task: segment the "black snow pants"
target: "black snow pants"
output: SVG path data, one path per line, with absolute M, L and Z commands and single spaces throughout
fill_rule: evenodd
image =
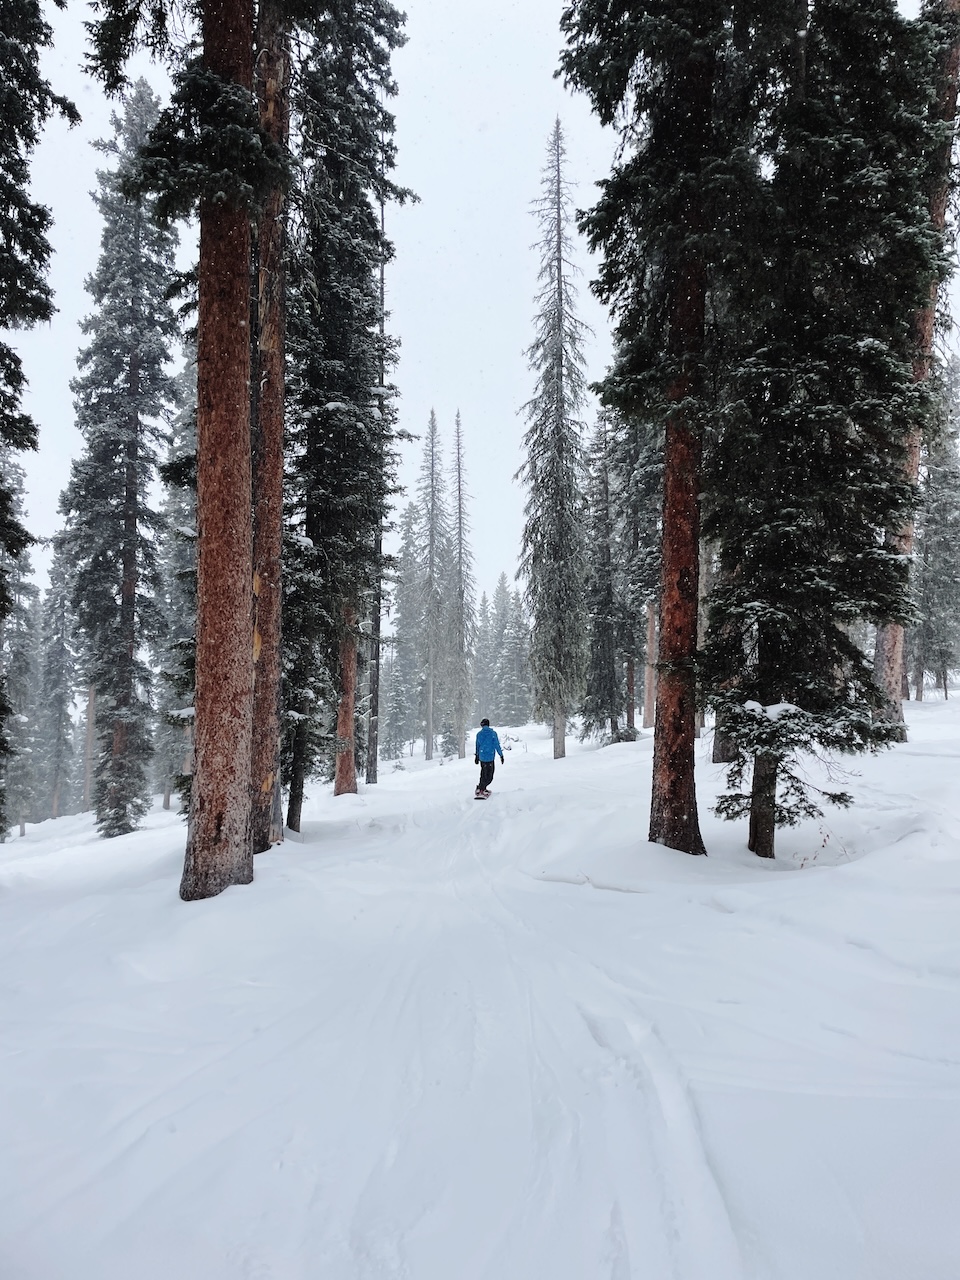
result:
M 495 770 L 495 763 L 493 759 L 489 761 L 481 761 L 480 766 L 480 778 L 478 788 L 480 790 L 484 790 L 488 788 L 493 779 Z

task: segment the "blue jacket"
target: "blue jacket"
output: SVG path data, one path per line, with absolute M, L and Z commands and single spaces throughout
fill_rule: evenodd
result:
M 483 762 L 493 761 L 497 753 L 503 763 L 503 752 L 496 731 L 488 725 L 481 728 L 476 737 L 476 756 Z

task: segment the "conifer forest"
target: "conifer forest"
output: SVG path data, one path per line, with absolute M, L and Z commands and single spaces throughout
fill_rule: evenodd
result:
M 0 1280 L 958 1280 L 960 1264 L 960 339 L 957 334 L 960 0 L 209 0 L 0 0 L 0 1098 Z
M 531 308 L 527 404 L 521 405 L 525 522 L 517 559 L 479 599 L 473 569 L 468 406 L 451 422 L 405 422 L 386 298 L 389 210 L 416 197 L 397 176 L 391 56 L 404 40 L 404 16 L 390 3 L 194 0 L 184 45 L 170 5 L 103 0 L 89 25 L 88 73 L 117 103 L 93 197 L 103 225 L 71 387 L 83 445 L 62 495 L 48 586 L 34 583 L 19 456 L 43 429 L 22 410 L 24 376 L 14 347 L 2 347 L 2 822 L 5 829 L 90 809 L 104 838 L 135 830 L 157 792 L 188 815 L 183 896 L 205 896 L 252 877 L 254 855 L 295 830 L 312 780 L 333 780 L 338 794 L 376 783 L 381 762 L 466 755 L 468 730 L 484 714 L 503 726 L 550 723 L 557 758 L 570 732 L 615 743 L 654 731 L 650 840 L 703 854 L 692 765 L 695 738 L 712 725 L 714 759 L 728 766 L 720 812 L 747 823 L 750 849 L 772 858 L 777 828 L 850 798 L 811 790 L 796 763 L 804 752 L 871 753 L 905 737 L 902 700 L 949 684 L 960 662 L 959 371 L 945 341 L 945 289 L 954 261 L 951 208 L 960 14 L 953 0 L 931 0 L 911 19 L 890 0 L 791 0 L 790 4 L 573 2 L 562 12 L 559 74 L 619 136 L 615 162 L 591 207 L 574 204 L 561 119 L 549 131 L 533 212 L 540 281 Z M 77 110 L 40 72 L 39 55 L 52 38 L 38 0 L 4 4 L 3 323 L 8 330 L 42 323 L 56 303 L 45 280 L 50 213 L 30 196 L 30 156 L 47 117 Z M 587 383 L 577 277 L 588 246 L 592 288 L 609 311 L 614 357 L 600 382 Z M 134 50 L 146 47 L 171 73 L 169 101 L 126 70 Z M 399 441 L 422 442 L 419 480 L 405 492 L 396 479 Z M 199 220 L 199 262 L 180 272 L 174 257 L 184 219 Z

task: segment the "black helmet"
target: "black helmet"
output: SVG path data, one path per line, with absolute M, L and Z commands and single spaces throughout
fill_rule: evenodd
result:
M 489 718 L 483 718 L 481 721 L 481 727 L 489 727 L 490 723 Z

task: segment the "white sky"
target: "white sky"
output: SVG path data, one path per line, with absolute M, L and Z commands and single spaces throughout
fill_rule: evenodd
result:
M 521 462 L 522 405 L 531 393 L 531 381 L 523 353 L 531 338 L 537 255 L 531 247 L 537 231 L 529 206 L 537 194 L 548 134 L 558 113 L 566 132 L 570 175 L 580 207 L 592 203 L 594 182 L 608 172 L 614 144 L 612 134 L 601 130 L 582 97 L 569 95 L 553 77 L 561 44 L 558 26 L 563 0 L 408 0 L 407 45 L 396 56 L 399 180 L 419 194 L 420 202 L 390 213 L 388 229 L 398 251 L 388 277 L 389 327 L 403 344 L 395 379 L 400 389 L 400 426 L 419 434 L 434 407 L 447 445 L 458 408 L 464 424 L 477 590 L 491 593 L 500 572 L 515 573 L 522 523 L 523 493 L 512 478 Z M 80 70 L 88 6 L 73 2 L 65 13 L 46 6 L 57 40 L 44 65 L 55 89 L 73 98 L 84 122 L 72 131 L 56 120 L 48 128 L 33 163 L 34 193 L 54 211 L 52 281 L 58 313 L 50 324 L 16 337 L 31 385 L 25 403 L 40 425 L 40 453 L 22 456 L 28 477 L 27 524 L 34 534 L 47 537 L 58 527 L 57 500 L 82 441 L 74 426 L 70 383 L 81 338 L 77 324 L 90 307 L 83 283 L 99 253 L 100 222 L 89 196 L 99 158 L 89 143 L 108 134 L 111 104 Z M 589 377 L 602 377 L 610 352 L 606 315 L 587 290 L 594 265 L 582 250 L 581 315 L 595 331 L 587 350 Z M 404 447 L 401 481 L 414 486 L 422 447 L 416 441 Z M 144 60 L 134 67 L 161 91 L 163 74 Z M 182 256 L 188 261 L 194 252 L 186 234 Z M 916 12 L 918 0 L 902 0 L 905 12 Z M 46 559 L 38 547 L 33 560 L 42 570 Z

